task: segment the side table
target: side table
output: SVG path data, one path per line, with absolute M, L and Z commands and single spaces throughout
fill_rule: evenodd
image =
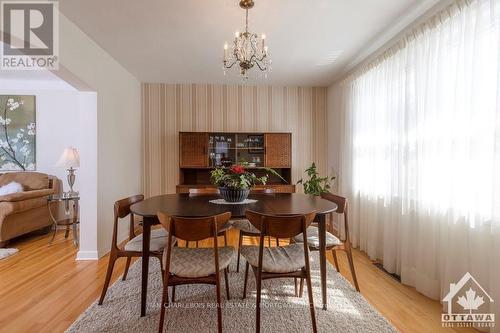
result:
M 73 241 L 74 245 L 78 247 L 79 244 L 78 237 L 77 225 L 80 223 L 79 218 L 79 203 L 80 197 L 77 195 L 71 195 L 65 194 L 59 195 L 52 195 L 47 198 L 47 205 L 49 212 L 49 214 L 53 222 L 53 226 L 54 230 L 49 245 L 53 242 L 57 229 L 58 225 L 66 226 L 65 237 L 66 239 L 68 236 L 70 227 L 72 227 L 73 233 Z M 64 202 L 65 208 L 65 218 L 57 220 L 54 215 L 51 208 L 51 204 L 54 202 Z M 71 215 L 70 206 L 72 202 L 73 213 Z

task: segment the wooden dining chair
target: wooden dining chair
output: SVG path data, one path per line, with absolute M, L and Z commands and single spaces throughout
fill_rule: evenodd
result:
M 136 195 L 116 201 L 114 205 L 114 222 L 111 248 L 105 280 L 100 298 L 98 304 L 102 305 L 104 299 L 108 288 L 113 271 L 114 265 L 117 259 L 123 257 L 127 258 L 125 269 L 122 280 L 125 280 L 129 269 L 132 257 L 142 257 L 142 246 L 143 234 L 135 235 L 134 215 L 130 209 L 131 205 L 144 200 L 144 195 Z M 151 230 L 150 247 L 151 255 L 157 257 L 160 261 L 160 265 L 162 265 L 162 256 L 163 250 L 167 243 L 167 238 L 168 234 L 164 228 Z M 130 215 L 129 228 L 129 239 L 122 249 L 119 246 L 117 240 L 118 225 L 119 220 Z
M 243 237 L 260 237 L 260 231 L 253 226 L 248 219 L 235 219 L 231 221 L 231 226 L 239 231 L 238 244 L 237 261 L 237 265 L 236 272 L 239 272 L 241 251 L 240 250 L 242 246 L 243 242 Z M 274 194 L 275 190 L 271 188 L 265 188 L 263 189 L 255 189 L 250 192 L 253 194 Z M 268 237 L 268 246 L 271 246 L 271 239 L 272 238 Z M 279 247 L 279 240 L 276 241 Z
M 188 284 L 209 284 L 216 285 L 217 310 L 218 332 L 222 332 L 222 322 L 220 284 L 220 272 L 224 271 L 227 300 L 230 299 L 228 275 L 228 267 L 235 253 L 234 248 L 226 246 L 218 248 L 218 240 L 219 229 L 227 223 L 232 215 L 228 212 L 217 215 L 199 218 L 187 218 L 172 216 L 159 212 L 158 217 L 162 225 L 168 232 L 168 244 L 164 251 L 163 262 L 165 269 L 164 273 L 159 332 L 163 331 L 165 308 L 169 303 L 168 292 L 168 286 L 172 286 Z M 190 241 L 197 241 L 209 238 L 213 238 L 213 248 L 188 248 L 172 246 L 174 237 Z
M 315 212 L 311 212 L 303 215 L 267 215 L 248 210 L 246 212 L 247 218 L 256 229 L 260 230 L 260 235 L 259 246 L 243 246 L 241 252 L 242 256 L 246 259 L 245 278 L 244 282 L 243 299 L 246 295 L 249 265 L 251 266 L 255 276 L 256 284 L 256 333 L 260 332 L 261 292 L 262 284 L 262 280 L 277 278 L 283 278 L 306 279 L 308 291 L 309 305 L 313 332 L 317 332 L 315 313 L 311 280 L 309 258 L 309 247 L 307 242 L 307 229 L 312 222 L 315 216 Z M 277 238 L 292 238 L 301 233 L 306 235 L 305 243 L 293 243 L 285 246 L 269 247 L 264 247 L 264 240 L 265 236 L 269 236 Z
M 347 198 L 330 193 L 324 193 L 320 196 L 324 199 L 335 203 L 338 207 L 335 213 L 343 216 L 343 220 L 345 233 L 345 240 L 340 240 L 340 232 L 338 237 L 327 231 L 326 234 L 326 247 L 327 251 L 332 251 L 335 266 L 338 272 L 340 272 L 336 251 L 341 250 L 346 253 L 352 277 L 355 285 L 355 289 L 359 292 L 360 290 L 356 275 L 352 253 L 352 248 L 349 234 L 348 211 L 348 203 Z M 311 251 L 319 251 L 319 237 L 318 228 L 315 226 L 310 226 L 307 231 L 307 237 L 310 249 Z M 293 239 L 297 242 L 302 242 L 304 238 L 302 235 L 298 235 Z M 300 287 L 300 294 L 302 293 L 303 285 L 303 280 L 301 280 Z
M 189 195 L 192 196 L 202 196 L 219 194 L 219 192 L 218 188 L 208 187 L 204 188 L 190 188 L 189 191 Z M 227 225 L 226 225 L 221 228 L 220 227 L 219 236 L 225 237 L 224 238 L 224 244 L 226 247 L 227 243 L 227 232 L 231 227 L 231 223 L 228 222 Z M 189 247 L 189 242 L 186 242 L 186 247 Z M 196 243 L 196 247 L 198 247 L 198 240 Z

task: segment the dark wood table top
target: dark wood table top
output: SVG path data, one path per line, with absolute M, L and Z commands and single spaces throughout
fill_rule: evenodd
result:
M 320 215 L 327 214 L 335 211 L 338 208 L 336 204 L 322 198 L 303 194 L 295 194 L 284 193 L 282 194 L 250 194 L 248 199 L 254 199 L 258 201 L 250 204 L 215 204 L 208 201 L 220 198 L 218 195 L 199 195 L 179 194 L 170 194 L 152 197 L 131 206 L 131 211 L 137 215 L 147 217 L 156 217 L 158 212 L 160 211 L 170 215 L 186 217 L 200 217 L 214 215 L 225 212 L 231 212 L 233 217 L 237 218 L 245 216 L 245 211 L 248 209 L 267 214 L 281 214 L 285 215 L 294 214 L 302 214 L 314 211 Z

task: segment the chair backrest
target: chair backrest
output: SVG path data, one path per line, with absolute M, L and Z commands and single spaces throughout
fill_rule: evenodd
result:
M 216 188 L 208 187 L 206 188 L 190 188 L 189 190 L 189 194 L 192 195 L 204 195 L 219 194 L 219 190 Z
M 134 215 L 132 214 L 130 209 L 131 205 L 144 200 L 144 195 L 140 194 L 141 195 L 136 195 L 119 200 L 115 202 L 114 207 L 114 221 L 112 243 L 112 247 L 118 248 L 117 239 L 117 235 L 118 223 L 119 219 L 123 218 L 130 215 L 129 234 L 129 240 L 135 237 L 134 227 Z
M 261 236 L 269 236 L 279 238 L 291 238 L 301 233 L 304 233 L 306 228 L 311 225 L 316 213 L 314 212 L 298 215 L 271 215 L 263 214 L 250 210 L 246 210 L 246 216 L 252 225 L 256 228 L 261 231 Z
M 344 242 L 348 242 L 350 243 L 349 231 L 348 214 L 348 202 L 347 198 L 334 194 L 327 192 L 327 193 L 320 194 L 323 199 L 328 200 L 335 203 L 338 207 L 336 211 L 337 214 L 343 215 L 344 224 L 345 238 Z
M 271 188 L 260 188 L 258 189 L 253 189 L 252 188 L 251 193 L 256 194 L 272 194 L 276 193 L 275 189 Z
M 188 218 L 184 217 L 170 216 L 162 212 L 158 212 L 158 218 L 163 227 L 173 236 L 186 241 L 197 241 L 213 237 L 216 245 L 218 230 L 228 222 L 231 217 L 231 213 L 229 212 L 211 216 L 198 218 Z

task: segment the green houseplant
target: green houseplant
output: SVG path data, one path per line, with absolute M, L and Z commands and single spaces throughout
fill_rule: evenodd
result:
M 256 185 L 260 184 L 265 185 L 270 177 L 266 174 L 265 176 L 258 177 L 252 172 L 247 169 L 248 163 L 240 162 L 241 163 L 235 164 L 228 168 L 218 167 L 211 171 L 210 177 L 213 184 L 217 186 L 222 197 L 229 202 L 239 202 L 243 201 L 247 198 L 251 188 Z M 268 168 L 263 168 L 268 172 L 283 179 L 275 170 Z
M 302 184 L 304 189 L 304 193 L 313 195 L 317 196 L 330 191 L 333 181 L 337 178 L 334 176 L 329 176 L 321 177 L 317 170 L 316 164 L 313 162 L 311 166 L 305 170 L 307 177 L 304 181 L 304 177 L 298 181 L 297 184 Z

